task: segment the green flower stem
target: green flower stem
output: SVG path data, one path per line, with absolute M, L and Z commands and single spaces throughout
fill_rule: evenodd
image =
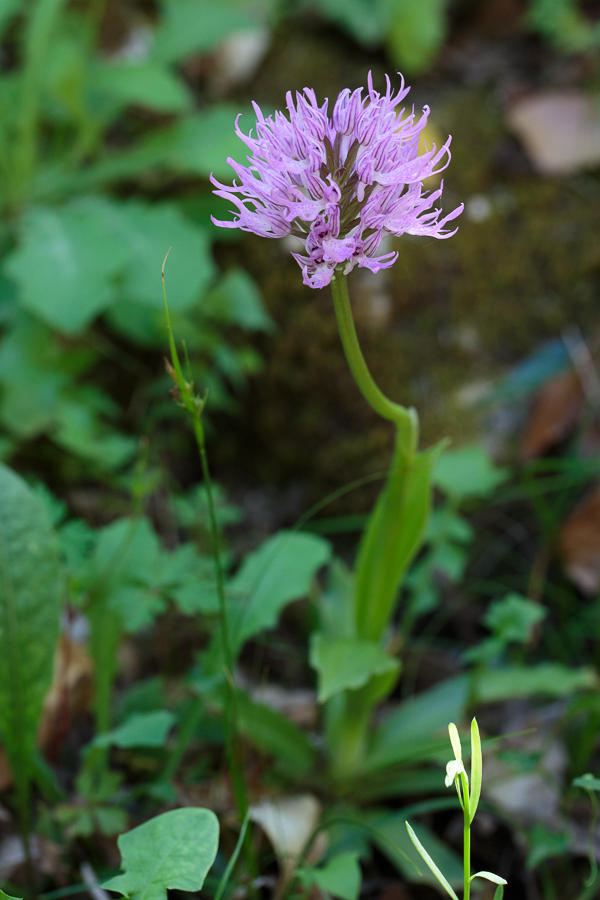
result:
M 231 648 L 229 623 L 225 591 L 225 580 L 220 549 L 219 531 L 215 511 L 214 499 L 201 416 L 205 400 L 195 396 L 193 385 L 185 380 L 177 351 L 171 326 L 164 279 L 165 257 L 163 264 L 162 279 L 169 344 L 173 368 L 173 376 L 180 394 L 181 402 L 190 415 L 199 452 L 208 508 L 212 555 L 214 560 L 220 616 L 221 632 L 226 684 L 225 721 L 226 744 L 234 796 L 241 824 L 246 820 L 248 813 L 248 801 L 244 775 L 242 751 L 237 724 L 238 720 L 235 687 L 233 679 L 233 656 Z M 251 876 L 255 876 L 257 868 L 251 843 L 247 836 L 245 843 L 246 853 Z
M 379 388 L 370 374 L 358 341 L 351 308 L 346 276 L 341 272 L 337 272 L 331 282 L 331 287 L 338 327 L 347 361 L 359 389 L 369 404 L 379 415 L 395 424 L 397 428 L 399 441 L 408 456 L 412 456 L 416 453 L 418 438 L 418 421 L 416 411 L 390 401 Z
M 471 837 L 470 830 L 471 826 L 470 797 L 468 781 L 464 772 L 460 776 L 462 789 L 464 820 L 463 864 L 464 872 L 464 887 L 463 900 L 469 900 L 470 896 L 471 858 Z

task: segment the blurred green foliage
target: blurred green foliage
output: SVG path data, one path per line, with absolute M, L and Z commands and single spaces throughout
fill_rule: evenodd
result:
M 0 10 L 0 44 L 9 60 L 0 76 L 0 201 L 3 214 L 0 274 L 0 423 L 4 457 L 43 434 L 84 461 L 91 471 L 110 471 L 130 460 L 137 440 L 125 431 L 121 413 L 95 374 L 107 357 L 127 372 L 139 370 L 139 353 L 161 348 L 164 331 L 160 263 L 171 246 L 168 276 L 173 315 L 186 337 L 194 375 L 202 378 L 210 368 L 213 406 L 227 404 L 228 385 L 239 385 L 257 364 L 257 356 L 243 341 L 228 343 L 227 333 L 233 325 L 246 332 L 271 328 L 254 283 L 241 269 L 220 274 L 211 255 L 212 232 L 207 214 L 195 211 L 209 173 L 226 174 L 225 158 L 240 149 L 232 127 L 236 109 L 223 103 L 207 105 L 182 73 L 188 57 L 213 50 L 228 34 L 264 23 L 270 14 L 269 5 L 214 4 L 199 0 L 170 0 L 135 27 L 124 28 L 117 51 L 103 46 L 102 25 L 105 7 L 101 0 L 79 8 L 58 0 L 37 0 L 33 3 L 4 3 Z M 171 190 L 172 200 L 155 199 L 179 177 L 197 185 L 183 206 Z M 151 395 L 153 376 L 142 368 L 143 391 Z

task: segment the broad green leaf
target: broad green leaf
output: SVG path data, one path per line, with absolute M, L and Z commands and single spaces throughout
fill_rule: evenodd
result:
M 591 773 L 587 773 L 581 776 L 572 780 L 572 785 L 588 790 L 600 791 L 600 779 L 595 777 Z
M 156 618 L 165 611 L 167 604 L 165 598 L 148 587 L 131 584 L 124 584 L 113 587 L 108 594 L 107 599 L 111 608 L 118 612 L 125 632 L 130 634 L 134 634 L 152 625 Z
M 259 549 L 247 556 L 239 571 L 229 584 L 228 591 L 238 601 L 231 604 L 230 618 L 231 624 L 230 637 L 234 653 L 238 652 L 244 642 L 257 633 L 275 626 L 282 608 L 289 602 L 306 596 L 316 573 L 327 561 L 330 555 L 330 544 L 322 538 L 305 533 L 281 531 L 263 543 Z
M 219 104 L 181 122 L 173 136 L 166 162 L 176 170 L 192 172 L 207 177 L 212 173 L 219 178 L 233 179 L 234 174 L 226 161 L 228 156 L 245 161 L 247 149 L 236 135 L 234 129 L 235 120 L 241 112 L 239 125 L 246 134 L 255 127 L 255 114 L 250 110 L 242 111 L 237 107 Z
M 567 696 L 581 690 L 598 688 L 598 676 L 592 668 L 585 667 L 577 669 L 572 669 L 559 663 L 541 663 L 533 666 L 515 665 L 485 670 L 476 674 L 473 686 L 474 696 L 477 702 L 485 703 L 517 698 L 529 697 L 537 695 L 553 697 Z
M 415 746 L 415 742 L 428 741 L 439 734 L 441 739 L 435 741 L 436 745 L 447 744 L 447 720 L 460 720 L 463 716 L 468 696 L 469 681 L 466 677 L 460 676 L 440 683 L 410 699 L 404 701 L 386 715 L 376 729 L 373 739 L 370 758 L 374 763 L 378 761 L 380 765 L 402 759 L 404 747 Z
M 256 19 L 250 14 L 248 6 L 226 0 L 216 3 L 212 0 L 166 0 L 161 23 L 155 34 L 155 41 L 151 56 L 162 61 L 176 62 L 190 55 L 211 50 L 231 33 L 256 25 Z
M 373 0 L 318 0 L 317 4 L 311 3 L 310 5 L 317 5 L 320 13 L 341 27 L 363 46 L 372 47 L 379 43 L 383 37 L 385 21 L 380 11 L 381 3 L 373 2 Z
M 27 780 L 44 696 L 51 682 L 54 651 L 58 639 L 63 577 L 58 560 L 56 537 L 46 517 L 43 506 L 28 486 L 12 471 L 0 464 L 0 727 L 16 782 Z
M 434 484 L 451 497 L 459 500 L 487 496 L 500 484 L 507 480 L 508 474 L 508 469 L 496 467 L 483 447 L 479 445 L 473 445 L 454 450 L 445 450 L 438 458 L 433 471 L 432 479 Z
M 132 458 L 138 447 L 137 440 L 107 429 L 99 420 L 92 406 L 85 402 L 90 396 L 82 393 L 82 396 L 71 399 L 64 398 L 58 402 L 56 410 L 56 422 L 52 435 L 57 444 L 85 459 L 96 464 L 100 470 L 109 471 L 117 468 Z
M 310 662 L 319 674 L 318 702 L 323 703 L 335 694 L 347 689 L 354 690 L 364 686 L 373 676 L 399 671 L 399 660 L 390 657 L 376 642 L 350 638 L 333 638 L 320 633 L 313 636 L 310 653 Z
M 97 736 L 93 741 L 93 745 L 99 747 L 115 746 L 124 749 L 138 747 L 162 747 L 166 742 L 170 730 L 175 720 L 174 714 L 166 710 L 158 710 L 150 712 L 134 714 L 119 726 L 111 731 Z
M 570 837 L 569 832 L 565 829 L 556 830 L 548 827 L 542 822 L 536 822 L 527 834 L 528 850 L 526 862 L 526 868 L 530 870 L 534 869 L 543 862 L 552 858 L 563 857 L 569 852 Z
M 97 213 L 105 224 L 107 230 L 127 252 L 128 260 L 120 290 L 125 299 L 163 310 L 164 304 L 161 282 L 161 266 L 167 252 L 171 249 L 166 270 L 166 281 L 170 308 L 177 310 L 187 309 L 197 300 L 216 272 L 206 233 L 184 217 L 173 204 L 158 204 L 151 206 L 136 202 L 123 204 L 105 202 L 97 208 Z
M 21 9 L 21 0 L 0 0 L 0 34 L 12 16 L 13 16 Z
M 2 395 L 0 403 L 0 418 L 5 427 L 21 438 L 30 438 L 44 431 L 53 423 L 59 399 L 69 380 L 69 370 L 65 363 L 66 351 L 62 348 L 62 356 L 49 328 L 24 311 L 17 318 L 11 330 L 4 334 L 0 350 L 0 379 L 2 383 Z
M 274 328 L 274 322 L 264 308 L 260 294 L 255 283 L 249 275 L 242 269 L 230 269 L 216 286 L 203 297 L 201 307 L 202 313 L 222 322 L 235 325 L 248 330 L 258 330 L 269 331 Z
M 51 208 L 40 206 L 31 208 L 22 219 L 20 247 L 7 259 L 5 270 L 19 285 L 22 305 L 35 313 L 52 327 L 66 334 L 77 334 L 115 299 L 115 278 L 124 268 L 127 257 L 127 250 L 123 243 L 107 231 L 93 204 L 76 201 L 66 206 Z
M 233 173 L 226 161 L 228 156 L 245 160 L 245 148 L 234 132 L 235 119 L 240 111 L 239 107 L 225 104 L 218 104 L 166 127 L 139 141 L 132 149 L 113 154 L 80 174 L 75 183 L 80 192 L 98 188 L 108 182 L 130 177 L 155 169 L 165 169 L 177 172 L 196 174 L 206 178 L 213 172 L 217 178 L 233 178 Z M 240 120 L 247 134 L 255 126 L 256 119 L 252 110 L 246 107 Z
M 471 882 L 476 878 L 483 878 L 495 884 L 500 885 L 506 885 L 507 881 L 499 876 L 489 872 L 485 871 L 479 871 L 471 876 L 469 880 Z
M 356 568 L 355 598 L 357 637 L 378 641 L 387 625 L 404 573 L 422 543 L 431 506 L 431 471 L 441 450 L 442 444 L 418 455 L 408 468 L 405 463 L 402 442 L 398 440 L 387 483 L 379 497 L 361 541 Z
M 94 567 L 97 578 L 107 582 L 109 591 L 112 584 L 119 582 L 136 581 L 142 584 L 154 584 L 158 578 L 160 571 L 160 543 L 154 530 L 146 518 L 134 519 L 121 518 L 102 529 L 99 535 L 94 554 Z
M 416 74 L 422 72 L 430 65 L 443 44 L 447 32 L 446 11 L 448 0 L 388 0 L 387 6 L 391 9 L 387 31 L 387 43 L 392 60 L 406 72 Z
M 168 888 L 191 892 L 199 891 L 209 870 L 215 859 L 218 846 L 219 824 L 214 812 L 207 809 L 189 807 L 169 811 L 153 818 L 136 828 L 119 837 L 118 842 L 124 873 L 109 880 L 102 887 L 136 900 L 166 900 Z
M 506 597 L 491 604 L 484 618 L 485 624 L 491 631 L 505 642 L 526 642 L 531 638 L 534 627 L 544 619 L 547 613 L 544 607 L 512 591 Z
M 163 112 L 184 112 L 192 106 L 192 98 L 184 83 L 167 68 L 157 63 L 145 61 L 144 62 L 109 64 L 95 67 L 92 71 L 91 87 L 104 93 L 124 104 L 132 104 Z
M 458 900 L 457 895 L 446 878 L 442 873 L 429 854 L 425 849 L 407 820 L 405 823 L 410 839 L 418 852 L 438 881 L 446 891 L 454 900 Z
M 20 900 L 20 898 L 16 898 L 9 895 L 2 890 L 0 888 L 0 900 Z
M 315 884 L 326 894 L 346 900 L 357 900 L 360 892 L 362 874 L 358 859 L 358 852 L 347 852 L 334 857 L 323 866 L 319 868 L 308 867 L 298 872 L 305 887 L 309 887 Z
M 471 777 L 470 800 L 469 804 L 471 823 L 476 813 L 481 793 L 482 779 L 482 760 L 481 741 L 477 721 L 473 718 L 471 724 Z
M 280 761 L 286 769 L 298 776 L 305 774 L 314 766 L 316 759 L 316 751 L 303 731 L 286 717 L 264 705 L 251 700 L 245 692 L 239 691 L 237 695 L 237 710 L 240 730 L 245 734 L 246 738 L 264 753 L 271 755 Z

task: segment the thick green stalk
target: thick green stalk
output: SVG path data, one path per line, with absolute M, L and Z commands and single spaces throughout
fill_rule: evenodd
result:
M 415 410 L 406 408 L 389 400 L 377 386 L 368 369 L 358 341 L 351 308 L 346 276 L 340 272 L 331 280 L 331 288 L 338 327 L 348 364 L 358 386 L 368 403 L 380 416 L 396 424 L 399 440 L 407 455 L 414 455 L 417 449 L 418 433 L 418 422 Z

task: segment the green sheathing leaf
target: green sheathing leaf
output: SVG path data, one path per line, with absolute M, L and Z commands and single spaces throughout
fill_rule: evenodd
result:
M 390 613 L 396 598 L 403 575 L 423 540 L 431 505 L 431 472 L 442 447 L 438 446 L 416 456 L 411 465 L 406 464 L 399 440 L 388 480 L 371 515 L 360 546 L 356 570 L 355 606 L 358 637 L 378 641 L 389 620 Z
M 578 691 L 598 688 L 598 676 L 592 668 L 571 669 L 559 663 L 541 663 L 533 666 L 517 665 L 488 669 L 476 674 L 473 686 L 474 699 L 481 703 L 496 702 L 509 699 L 536 696 L 558 697 L 567 696 Z
M 175 889 L 192 892 L 199 891 L 216 856 L 219 832 L 218 820 L 212 811 L 199 808 L 185 808 L 170 811 L 155 817 L 118 838 L 124 873 L 111 879 L 102 886 L 135 900 L 166 900 L 166 889 Z
M 368 757 L 364 765 L 365 771 L 374 771 L 400 763 L 413 763 L 437 757 L 448 746 L 447 727 L 449 720 L 461 720 L 467 703 L 469 682 L 467 677 L 459 676 L 435 686 L 413 698 L 404 701 L 384 717 L 376 728 Z M 438 777 L 440 786 L 444 780 L 440 773 Z
M 330 556 L 330 544 L 323 539 L 310 534 L 282 531 L 270 538 L 256 551 L 247 556 L 239 571 L 228 585 L 228 591 L 238 601 L 231 604 L 230 612 L 232 649 L 236 654 L 245 641 L 257 633 L 275 626 L 281 611 L 286 604 L 307 595 L 316 572 L 326 563 Z
M 374 676 L 399 671 L 399 661 L 389 656 L 376 642 L 349 638 L 330 638 L 323 634 L 317 634 L 312 638 L 310 657 L 311 664 L 317 671 L 319 675 L 318 701 L 323 703 L 335 694 L 347 689 L 355 690 L 364 686 Z
M 316 760 L 316 751 L 309 741 L 305 733 L 286 717 L 264 705 L 253 701 L 244 693 L 239 691 L 236 696 L 239 727 L 245 737 L 263 752 L 277 758 L 286 770 L 297 776 L 305 775 L 314 765 Z
M 23 216 L 21 245 L 9 258 L 5 266 L 6 272 L 18 283 L 21 293 L 21 303 L 52 327 L 66 334 L 77 334 L 114 300 L 115 294 L 114 279 L 126 263 L 126 250 L 122 243 L 107 231 L 92 205 L 78 203 L 60 208 L 34 207 Z
M 0 728 L 17 782 L 22 772 L 27 779 L 29 763 L 35 744 L 36 733 L 44 696 L 51 682 L 54 650 L 59 633 L 59 616 L 63 579 L 58 560 L 56 539 L 40 501 L 26 484 L 12 471 L 0 464 Z

